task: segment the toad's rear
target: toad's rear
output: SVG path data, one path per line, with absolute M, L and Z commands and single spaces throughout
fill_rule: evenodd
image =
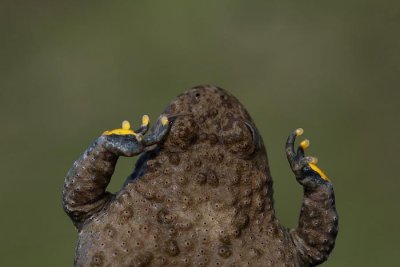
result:
M 290 136 L 287 146 L 288 159 L 299 183 L 305 187 L 305 197 L 298 228 L 291 230 L 280 225 L 274 214 L 271 179 L 267 158 L 261 137 L 246 110 L 234 97 L 222 89 L 211 86 L 199 86 L 181 95 L 167 107 L 164 114 L 174 122 L 164 140 L 142 155 L 123 189 L 116 195 L 109 198 L 80 228 L 80 239 L 76 257 L 76 266 L 294 266 L 310 266 L 323 262 L 332 250 L 337 231 L 337 215 L 335 209 L 332 185 L 322 177 L 321 171 L 311 167 L 315 163 L 312 158 L 304 157 L 305 146 L 301 146 L 296 153 L 293 147 L 294 137 L 301 132 L 295 132 Z M 156 125 L 152 132 L 159 131 Z

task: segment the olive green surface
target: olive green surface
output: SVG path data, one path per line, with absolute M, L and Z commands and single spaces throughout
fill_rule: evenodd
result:
M 284 149 L 287 134 L 297 127 L 303 127 L 312 144 L 308 153 L 319 158 L 319 165 L 333 181 L 340 220 L 340 229 L 335 249 L 324 266 L 394 266 L 398 264 L 400 212 L 399 198 L 400 182 L 398 171 L 400 120 L 399 102 L 400 96 L 400 3 L 396 1 L 123 1 L 58 2 L 52 1 L 4 1 L 0 1 L 0 168 L 2 173 L 0 191 L 0 266 L 71 266 L 77 234 L 72 224 L 61 208 L 61 193 L 64 177 L 72 163 L 103 130 L 118 128 L 122 120 L 129 119 L 134 128 L 140 123 L 141 115 L 148 114 L 154 122 L 162 110 L 176 95 L 197 84 L 214 84 L 229 90 L 247 107 L 262 135 L 268 152 L 274 185 L 277 216 L 289 227 L 294 227 L 298 218 L 302 194 L 286 160 Z M 133 159 L 121 159 L 110 187 L 112 192 L 118 190 L 133 167 Z

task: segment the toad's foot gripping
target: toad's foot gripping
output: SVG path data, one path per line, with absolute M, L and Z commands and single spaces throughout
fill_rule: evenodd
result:
M 333 248 L 338 230 L 338 216 L 336 210 L 334 193 L 332 185 L 328 177 L 316 165 L 317 159 L 313 157 L 308 157 L 304 155 L 304 151 L 309 145 L 309 140 L 303 140 L 295 153 L 294 145 L 296 137 L 303 134 L 303 129 L 299 128 L 289 135 L 286 145 L 286 152 L 288 160 L 297 180 L 304 188 L 304 197 L 299 220 L 297 228 L 291 230 L 291 235 L 300 257 L 303 261 L 305 266 L 314 266 L 326 260 Z
M 88 218 L 102 209 L 114 195 L 105 191 L 113 173 L 119 156 L 131 157 L 140 154 L 149 146 L 160 143 L 167 134 L 171 126 L 170 122 L 166 116 L 162 116 L 151 134 L 144 136 L 149 128 L 149 119 L 146 114 L 142 120 L 142 124 L 140 128 L 135 131 L 130 128 L 129 122 L 125 121 L 122 124 L 122 128 L 105 132 L 92 143 L 78 160 L 76 160 L 66 176 L 63 191 L 63 206 L 65 211 L 69 215 L 76 226 L 80 228 Z
M 102 136 L 106 139 L 110 141 L 106 146 L 110 151 L 114 151 L 118 155 L 120 155 L 129 157 L 137 155 L 144 151 L 145 148 L 152 145 L 160 142 L 164 137 L 170 129 L 170 122 L 166 116 L 161 116 L 161 117 L 155 131 L 149 135 L 145 136 L 144 135 L 148 130 L 150 121 L 148 116 L 144 115 L 142 119 L 142 124 L 140 128 L 135 131 L 131 129 L 130 123 L 126 120 L 122 122 L 122 128 L 115 129 L 110 131 L 105 131 Z
M 142 120 L 142 124 L 139 129 L 135 130 L 137 131 L 132 130 L 129 121 L 126 120 L 122 122 L 122 128 L 112 130 L 103 132 L 103 135 L 113 135 L 111 134 L 120 135 L 134 135 L 136 136 L 143 135 L 148 131 L 150 123 L 150 120 L 148 115 L 143 115 Z M 161 117 L 164 119 L 165 118 L 168 122 L 168 120 L 165 116 Z
M 304 131 L 302 128 L 298 128 L 290 134 L 287 140 L 286 147 L 286 151 L 287 157 L 293 172 L 300 183 L 303 184 L 306 182 L 312 182 L 303 179 L 310 177 L 314 178 L 316 183 L 317 183 L 320 178 L 328 182 L 331 182 L 327 175 L 319 168 L 317 166 L 318 158 L 314 157 L 305 156 L 304 151 L 309 147 L 310 143 L 308 139 L 303 140 L 300 144 L 297 150 L 297 153 L 295 152 L 294 145 L 296 137 L 302 135 Z

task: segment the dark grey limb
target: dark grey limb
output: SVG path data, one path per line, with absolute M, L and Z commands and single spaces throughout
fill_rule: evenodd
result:
M 109 183 L 119 156 L 124 156 L 131 157 L 140 153 L 143 149 L 143 145 L 135 140 L 137 139 L 132 135 L 121 136 L 117 135 L 103 135 L 96 139 L 83 154 L 78 160 L 76 160 L 66 175 L 63 192 L 63 206 L 65 211 L 71 218 L 74 224 L 80 229 L 85 220 L 103 208 L 114 195 L 106 191 L 106 188 Z
M 338 216 L 335 205 L 335 198 L 332 184 L 321 176 L 318 172 L 312 169 L 309 164 L 316 160 L 313 157 L 304 157 L 304 149 L 299 147 L 296 154 L 294 147 L 295 140 L 297 136 L 302 134 L 302 130 L 298 129 L 289 136 L 286 145 L 286 151 L 288 160 L 297 180 L 304 188 L 304 197 L 297 228 L 291 230 L 292 239 L 299 254 L 305 266 L 314 266 L 326 260 L 334 246 L 338 230 Z

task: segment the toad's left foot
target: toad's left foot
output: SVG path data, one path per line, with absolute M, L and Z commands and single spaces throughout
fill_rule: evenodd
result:
M 170 128 L 170 120 L 165 116 L 161 116 L 159 120 L 160 127 L 157 127 L 156 131 L 151 134 L 151 135 L 144 137 L 144 134 L 148 131 L 150 124 L 150 120 L 148 115 L 143 115 L 142 120 L 142 125 L 136 131 L 131 129 L 131 125 L 130 125 L 129 121 L 125 120 L 122 123 L 122 128 L 112 130 L 103 132 L 103 136 L 115 135 L 120 136 L 124 136 L 133 135 L 138 142 L 143 142 L 145 146 L 151 145 L 160 142 L 166 134 Z
M 314 173 L 319 177 L 326 181 L 331 182 L 327 176 L 321 169 L 317 167 L 316 163 L 318 162 L 317 158 L 313 157 L 308 157 L 304 155 L 304 151 L 308 148 L 310 144 L 309 140 L 306 139 L 301 142 L 297 150 L 297 153 L 295 152 L 294 145 L 296 137 L 302 135 L 304 131 L 302 128 L 297 128 L 293 133 L 289 135 L 286 145 L 286 149 L 287 157 L 292 169 L 296 176 L 299 181 L 303 178 L 310 175 L 310 173 Z
M 149 121 L 150 123 L 149 116 L 147 115 L 143 115 L 142 120 L 142 124 L 139 129 L 135 130 L 137 131 L 132 130 L 129 121 L 125 120 L 122 123 L 122 128 L 120 128 L 108 131 L 103 132 L 102 136 L 103 135 L 132 135 L 136 136 L 145 134 L 148 131 L 149 127 Z

